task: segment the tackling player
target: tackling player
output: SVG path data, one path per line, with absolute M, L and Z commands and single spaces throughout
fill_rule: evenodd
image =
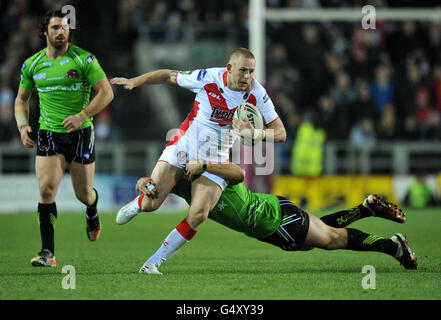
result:
M 101 227 L 97 211 L 98 193 L 93 187 L 94 182 L 95 160 L 94 135 L 92 117 L 105 108 L 113 100 L 113 92 L 105 74 L 94 55 L 70 43 L 71 33 L 66 16 L 60 10 L 47 12 L 40 25 L 40 36 L 46 40 L 47 46 L 27 59 L 22 65 L 22 75 L 15 103 L 15 116 L 23 145 L 29 148 L 34 147 L 34 142 L 29 136 L 32 131 L 29 121 L 29 100 L 35 86 L 38 92 L 40 113 L 36 160 L 36 173 L 39 183 L 40 195 L 38 207 L 42 248 L 36 257 L 31 260 L 32 266 L 56 266 L 54 251 L 54 228 L 57 217 L 56 194 L 67 165 L 69 162 L 73 187 L 76 196 L 86 207 L 86 230 L 89 241 L 96 241 L 100 233 Z M 96 96 L 90 101 L 91 86 L 96 92 Z
M 360 251 L 373 251 L 388 254 L 396 259 L 407 269 L 417 269 L 417 262 L 415 254 L 409 248 L 407 239 L 403 235 L 398 233 L 390 238 L 384 238 L 376 235 L 368 234 L 356 229 L 346 227 L 353 222 L 366 217 L 375 216 L 391 220 L 402 224 L 407 220 L 404 212 L 395 205 L 379 199 L 377 195 L 370 195 L 358 206 L 330 214 L 319 218 L 299 208 L 286 198 L 270 194 L 253 193 L 240 182 L 244 177 L 243 169 L 232 163 L 208 163 L 206 170 L 221 175 L 231 183 L 225 188 L 216 206 L 210 211 L 209 218 L 236 231 L 242 232 L 249 236 L 276 246 L 288 251 L 309 250 L 315 247 L 328 250 L 342 249 Z M 160 261 L 148 259 L 140 269 L 140 273 L 162 274 L 157 270 L 160 265 L 175 253 L 162 245 L 155 255 L 161 257 Z M 181 180 L 171 192 L 181 196 L 190 204 L 191 192 L 188 180 Z M 190 179 L 202 173 L 202 163 L 190 162 L 186 166 Z M 148 177 L 144 177 L 137 180 L 136 191 L 150 196 L 151 192 L 146 189 L 146 184 L 154 182 Z M 127 222 L 135 216 L 127 216 Z
M 131 79 L 121 78 L 113 78 L 110 82 L 130 90 L 141 85 L 149 85 L 165 83 L 171 83 L 188 89 L 196 94 L 192 110 L 164 150 L 151 175 L 156 184 L 156 197 L 146 197 L 142 194 L 120 209 L 119 216 L 123 216 L 126 212 L 131 213 L 148 212 L 156 210 L 163 202 L 176 183 L 182 179 L 186 161 L 194 159 L 215 162 L 228 162 L 230 150 L 236 138 L 231 131 L 232 126 L 239 135 L 257 140 L 285 141 L 286 133 L 282 122 L 276 112 L 273 104 L 262 85 L 253 78 L 256 60 L 248 49 L 238 48 L 233 51 L 225 68 L 212 68 L 181 72 L 165 69 L 153 71 Z M 195 235 L 201 223 L 207 219 L 209 212 L 213 209 L 226 185 L 226 181 L 219 175 L 205 171 L 191 183 L 191 203 L 188 215 L 167 237 L 168 248 L 176 252 Z M 256 106 L 262 114 L 268 130 L 255 129 L 249 121 L 233 123 L 233 113 L 243 102 L 249 102 Z

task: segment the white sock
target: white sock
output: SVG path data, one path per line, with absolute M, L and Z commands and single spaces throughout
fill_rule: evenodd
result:
M 190 241 L 186 239 L 174 228 L 165 239 L 160 248 L 143 264 L 155 263 L 158 267 L 166 260 L 172 256 L 182 247 Z

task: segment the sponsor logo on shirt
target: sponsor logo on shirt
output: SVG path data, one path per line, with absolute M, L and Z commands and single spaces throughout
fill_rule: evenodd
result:
M 47 92 L 59 90 L 64 91 L 77 91 L 82 89 L 83 88 L 83 84 L 80 82 L 78 83 L 76 83 L 69 86 L 64 86 L 60 85 L 54 86 L 49 86 L 41 88 L 37 88 L 38 91 L 41 92 Z
M 46 78 L 46 74 L 44 73 L 39 73 L 41 74 L 37 74 L 33 76 L 34 81 L 35 80 L 44 79 Z
M 50 62 L 46 61 L 42 63 L 44 64 L 42 65 L 46 66 L 50 66 L 53 64 Z
M 49 148 L 48 147 L 47 145 L 39 145 L 39 147 L 38 147 L 40 151 L 45 152 L 47 152 Z
M 95 58 L 93 55 L 92 55 L 88 56 L 88 58 L 86 60 L 89 65 Z
M 232 121 L 234 113 L 237 108 L 237 107 L 233 109 L 230 110 L 222 108 L 218 106 L 211 106 L 212 110 L 212 113 L 209 120 L 217 122 L 225 123 L 224 125 Z
M 200 81 L 204 78 L 207 73 L 207 70 L 203 69 L 201 69 L 198 74 L 197 76 L 197 80 Z

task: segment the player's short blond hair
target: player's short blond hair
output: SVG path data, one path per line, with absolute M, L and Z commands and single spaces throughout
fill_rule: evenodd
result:
M 246 58 L 250 58 L 255 60 L 255 56 L 253 54 L 249 49 L 245 48 L 235 48 L 231 53 L 229 59 L 229 61 L 233 60 L 231 59 L 237 56 L 242 56 Z

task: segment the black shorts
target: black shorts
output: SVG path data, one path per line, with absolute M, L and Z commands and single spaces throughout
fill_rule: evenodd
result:
M 44 130 L 39 130 L 38 134 L 37 151 L 37 156 L 50 156 L 59 154 L 63 154 L 67 162 L 74 161 L 83 164 L 89 164 L 95 162 L 94 133 L 93 126 L 69 133 L 60 133 Z
M 260 240 L 272 244 L 279 247 L 284 250 L 291 251 L 299 250 L 303 245 L 309 229 L 309 218 L 308 213 L 294 205 L 289 199 L 278 196 L 282 214 L 281 224 L 275 232 L 269 236 L 258 240 Z

